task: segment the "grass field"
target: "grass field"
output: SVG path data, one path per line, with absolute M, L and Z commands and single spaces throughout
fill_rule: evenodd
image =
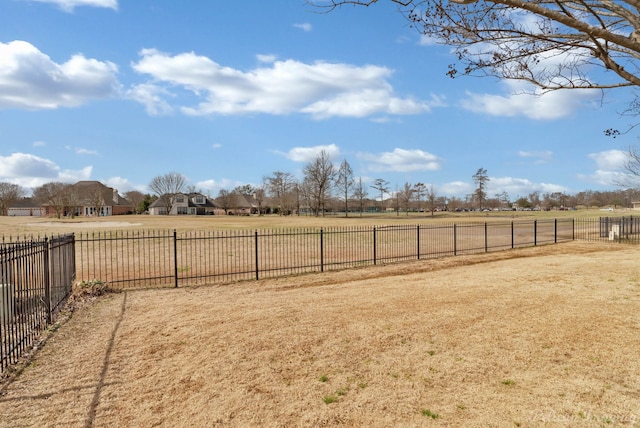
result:
M 25 217 L 12 217 L 0 216 L 0 235 L 21 235 L 57 233 L 67 233 L 75 231 L 139 229 L 204 230 L 286 228 L 354 226 L 359 225 L 388 225 L 395 224 L 484 222 L 507 221 L 523 219 L 584 218 L 596 218 L 602 216 L 628 216 L 638 212 L 628 209 L 620 209 L 612 211 L 604 211 L 596 209 L 585 210 L 537 212 L 530 211 L 510 212 L 474 212 L 460 213 L 438 212 L 433 216 L 429 213 L 410 213 L 407 217 L 405 213 L 366 214 L 350 213 L 349 218 L 342 215 L 334 215 L 322 217 L 304 216 L 278 216 L 276 215 L 239 217 L 235 216 L 159 216 L 139 215 L 65 219 Z
M 3 385 L 0 397 L 0 427 L 212 426 L 334 426 L 563 427 L 638 426 L 640 422 L 640 368 L 636 359 L 640 343 L 640 275 L 637 246 L 573 242 L 557 245 L 233 284 L 109 294 L 81 307 L 51 335 L 45 346 L 14 380 Z M 232 228 L 233 222 L 254 221 L 252 228 L 277 219 L 219 219 Z M 142 220 L 140 227 L 165 227 Z M 8 226 L 34 228 L 15 222 Z

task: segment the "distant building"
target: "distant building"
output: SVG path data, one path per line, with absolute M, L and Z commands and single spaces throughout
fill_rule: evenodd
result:
M 107 186 L 97 181 L 79 181 L 69 187 L 68 192 L 65 198 L 67 202 L 61 215 L 69 215 L 90 217 L 95 216 L 109 216 L 133 213 L 134 206 L 125 198 L 120 195 L 117 190 Z M 57 212 L 56 207 L 48 203 L 40 204 L 31 198 L 25 198 L 15 203 L 8 210 L 8 216 L 56 216 Z
M 42 207 L 38 204 L 31 198 L 23 198 L 14 203 L 8 210 L 7 215 L 10 216 L 31 216 L 38 217 L 42 216 Z
M 178 193 L 172 197 L 172 206 L 169 215 L 205 215 L 224 214 L 224 211 L 219 209 L 213 200 L 199 193 Z M 149 215 L 167 215 L 167 210 L 164 198 L 171 196 L 163 196 L 152 203 L 149 207 Z

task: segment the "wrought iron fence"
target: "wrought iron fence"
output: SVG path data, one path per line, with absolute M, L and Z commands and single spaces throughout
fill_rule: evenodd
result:
M 0 371 L 15 363 L 24 352 L 32 347 L 40 334 L 53 322 L 61 306 L 70 294 L 75 277 L 75 257 L 74 234 L 25 240 L 14 242 L 0 242 Z
M 595 241 L 604 241 L 635 244 L 640 244 L 640 217 L 628 216 L 630 217 L 603 217 L 592 219 L 577 219 L 575 222 L 575 229 L 576 239 Z
M 125 289 L 222 283 L 287 275 L 390 263 L 406 260 L 433 258 L 502 250 L 568 241 L 574 239 L 574 227 L 573 218 L 489 223 L 440 224 L 261 230 L 190 231 L 182 232 L 163 230 L 85 232 L 76 234 L 78 280 L 90 281 L 96 279 L 107 282 L 111 288 Z

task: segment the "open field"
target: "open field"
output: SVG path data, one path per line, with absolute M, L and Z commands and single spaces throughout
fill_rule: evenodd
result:
M 356 226 L 429 223 L 499 222 L 536 219 L 571 218 L 593 218 L 609 216 L 623 216 L 640 215 L 640 212 L 629 209 L 619 209 L 612 211 L 593 209 L 583 209 L 574 211 L 536 211 L 474 212 L 459 213 L 439 212 L 433 216 L 429 213 L 410 213 L 407 217 L 405 213 L 365 214 L 361 217 L 358 213 L 350 213 L 346 219 L 343 214 L 323 217 L 303 216 L 279 216 L 275 215 L 242 217 L 234 216 L 161 216 L 135 215 L 85 218 L 81 217 L 60 219 L 39 217 L 14 217 L 0 216 L 0 236 L 18 235 L 59 234 L 63 233 L 114 230 L 175 229 L 179 231 L 196 230 L 255 229 Z
M 223 286 L 112 293 L 80 308 L 50 339 L 27 368 L 12 382 L 5 385 L 0 396 L 0 426 L 130 427 L 153 426 L 340 426 L 561 427 L 638 426 L 640 422 L 640 365 L 636 364 L 640 340 L 640 273 L 637 246 L 572 242 L 565 244 L 260 281 Z
M 453 213 L 443 212 L 437 213 L 433 216 L 429 213 L 414 213 L 397 215 L 393 213 L 379 214 L 365 214 L 361 217 L 358 213 L 351 213 L 346 219 L 343 215 L 333 215 L 324 217 L 302 216 L 276 216 L 278 215 L 240 217 L 236 216 L 160 216 L 138 215 L 65 219 L 26 217 L 14 217 L 0 216 L 0 236 L 6 235 L 41 234 L 80 232 L 95 230 L 159 229 L 196 230 L 253 229 L 278 228 L 330 227 L 349 226 L 406 224 L 444 222 L 454 223 L 473 222 L 498 222 L 538 219 L 569 218 L 596 218 L 602 216 L 621 216 L 640 215 L 640 212 L 629 209 L 620 209 L 612 211 L 605 211 L 597 209 L 584 210 L 539 212 L 528 211 L 514 212 L 488 212 Z

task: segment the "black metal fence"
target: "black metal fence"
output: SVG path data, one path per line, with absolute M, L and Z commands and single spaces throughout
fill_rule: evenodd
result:
M 603 217 L 592 219 L 580 219 L 575 221 L 575 231 L 576 239 L 595 241 L 603 241 L 623 243 L 636 244 L 640 244 L 640 217 L 628 216 L 630 217 Z
M 31 347 L 41 332 L 54 321 L 57 312 L 70 294 L 74 280 L 90 282 L 98 280 L 115 289 L 132 289 L 222 283 L 390 263 L 408 260 L 425 259 L 489 252 L 570 241 L 576 239 L 616 242 L 640 243 L 640 217 L 604 217 L 596 219 L 559 219 L 453 224 L 431 224 L 264 230 L 188 231 L 184 232 L 151 230 L 91 232 L 44 238 L 1 238 L 0 243 L 0 371 L 15 362 L 23 352 Z
M 185 232 L 152 230 L 93 232 L 76 234 L 78 280 L 91 281 L 97 279 L 116 289 L 125 289 L 223 283 L 238 281 L 390 263 L 406 260 L 424 259 L 494 251 L 574 240 L 574 219 L 550 219 L 503 222 L 451 224 L 409 225 L 263 230 L 189 231 Z
M 70 294 L 75 277 L 75 251 L 74 234 L 60 236 L 23 240 L 19 242 L 0 242 L 0 371 L 17 362 L 18 358 L 27 350 L 31 348 L 38 337 L 54 320 L 61 306 Z

